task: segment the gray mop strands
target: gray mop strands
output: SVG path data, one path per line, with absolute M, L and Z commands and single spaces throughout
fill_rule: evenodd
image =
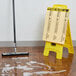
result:
M 10 53 L 3 53 L 2 56 L 18 56 L 21 55 L 19 56 L 24 55 L 29 55 L 29 52 L 16 52 L 16 34 L 15 21 L 15 1 L 13 0 L 12 1 L 13 13 L 13 22 L 14 34 L 14 41 L 15 47 L 14 48 L 14 52 Z

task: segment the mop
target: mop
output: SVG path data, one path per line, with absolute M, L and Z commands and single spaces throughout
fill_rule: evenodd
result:
M 12 1 L 13 13 L 13 23 L 14 35 L 14 52 L 10 53 L 3 53 L 2 56 L 17 56 L 21 55 L 19 56 L 23 55 L 27 55 L 28 57 L 29 53 L 30 52 L 16 52 L 16 46 L 17 48 L 16 43 L 16 33 L 15 20 L 15 1 L 13 0 Z

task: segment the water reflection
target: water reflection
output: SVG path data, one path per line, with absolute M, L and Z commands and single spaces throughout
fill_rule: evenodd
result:
M 71 70 L 70 72 L 72 65 L 72 63 L 74 55 L 73 54 L 69 54 L 68 57 L 69 58 L 66 58 L 62 57 L 64 58 L 60 60 L 56 59 L 52 59 L 49 57 L 44 57 L 44 63 L 50 66 L 51 66 L 51 71 L 57 71 L 66 70 L 66 72 L 64 72 L 64 76 L 68 76 L 69 73 L 70 75 Z M 56 75 L 55 76 L 57 76 L 58 75 L 59 76 L 58 74 Z M 61 76 L 61 72 L 60 75 Z

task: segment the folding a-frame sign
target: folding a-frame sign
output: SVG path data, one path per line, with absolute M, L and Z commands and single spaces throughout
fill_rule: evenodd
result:
M 51 9 L 50 7 L 46 9 L 48 10 L 47 11 L 45 19 L 45 23 L 43 35 L 43 40 L 46 41 L 45 46 L 44 52 L 44 56 L 48 56 L 50 51 L 52 51 L 56 52 L 56 58 L 58 59 L 62 59 L 63 50 L 63 46 L 64 47 L 68 48 L 69 53 L 75 54 L 74 53 L 74 51 L 72 42 L 70 29 L 69 14 L 69 10 L 66 5 L 54 5 Z

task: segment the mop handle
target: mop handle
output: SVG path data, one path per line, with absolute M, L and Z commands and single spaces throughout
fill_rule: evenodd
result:
M 14 42 L 16 45 L 16 32 L 15 21 L 15 2 L 16 1 L 12 0 L 12 4 L 13 14 L 13 24 L 14 36 Z

